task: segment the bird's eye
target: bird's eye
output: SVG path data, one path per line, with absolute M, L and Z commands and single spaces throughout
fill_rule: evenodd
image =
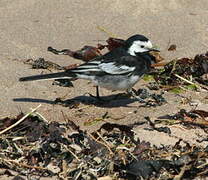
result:
M 142 48 L 144 48 L 144 45 L 139 46 Z

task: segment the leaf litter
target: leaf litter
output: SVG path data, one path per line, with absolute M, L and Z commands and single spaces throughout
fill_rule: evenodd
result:
M 155 72 L 153 76 L 157 84 L 157 85 L 154 86 L 158 86 L 166 90 L 180 89 L 184 89 L 195 90 L 201 88 L 207 90 L 208 90 L 208 82 L 206 78 L 206 77 L 208 73 L 208 52 L 206 53 L 197 55 L 193 58 L 181 58 L 170 62 L 165 65 L 164 68 L 160 69 L 159 70 Z
M 184 143 L 182 139 L 178 140 L 175 145 L 159 147 L 152 145 L 150 142 L 140 141 L 140 138 L 136 137 L 133 128 L 139 124 L 124 125 L 113 123 L 104 123 L 96 130 L 91 133 L 84 131 L 77 125 L 73 121 L 66 118 L 65 123 L 53 122 L 49 122 L 38 113 L 37 114 L 36 109 L 25 115 L 22 113 L 13 119 L 8 117 L 1 119 L 0 138 L 0 166 L 6 176 L 16 177 L 21 176 L 22 179 L 29 176 L 34 179 L 38 179 L 42 177 L 54 177 L 60 179 L 96 179 L 104 177 L 110 177 L 114 179 L 177 179 L 180 175 L 180 179 L 192 179 L 198 177 L 206 177 L 208 174 L 208 147 L 203 147 Z M 205 121 L 208 116 L 208 111 L 196 110 L 188 112 L 184 110 L 174 115 L 169 117 L 170 119 L 179 120 L 184 124 L 198 125 L 202 128 L 207 127 L 207 124 L 197 123 L 198 119 L 202 119 Z M 159 130 L 150 119 L 147 118 L 154 130 Z

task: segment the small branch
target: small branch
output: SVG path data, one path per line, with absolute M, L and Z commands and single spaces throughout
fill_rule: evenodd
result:
M 49 122 L 44 116 L 37 112 L 34 113 L 41 118 L 41 119 L 47 123 L 49 123 Z
M 194 85 L 198 87 L 199 88 L 200 87 L 206 90 L 208 90 L 208 86 L 199 84 L 200 83 L 193 83 L 193 82 L 186 79 L 182 77 L 177 74 L 174 74 L 176 77 L 192 85 Z
M 22 167 L 32 169 L 43 170 L 47 170 L 47 168 L 37 166 L 33 166 L 21 163 L 18 162 L 14 160 L 10 160 L 2 158 L 0 158 L 0 160 L 2 160 L 6 162 L 12 163 L 20 167 Z
M 113 152 L 110 148 L 109 146 L 104 143 L 99 141 L 93 136 L 89 133 L 87 134 L 95 141 L 100 144 L 104 146 L 108 149 L 111 154 L 113 154 Z
M 28 113 L 15 123 L 5 129 L 0 132 L 0 136 L 1 135 L 6 132 L 13 128 L 22 122 L 30 115 L 38 109 L 41 105 L 41 104 L 38 106 L 30 112 Z
M 162 67 L 166 65 L 168 63 L 166 62 L 162 62 L 160 63 L 156 63 L 151 65 L 151 67 L 161 67 L 162 65 Z
M 198 86 L 198 85 L 182 77 L 177 74 L 175 74 L 173 75 L 180 79 L 186 82 L 186 83 L 190 83 L 189 84 Z
M 103 32 L 107 33 L 109 37 L 117 38 L 115 37 L 118 37 L 114 34 L 108 31 L 103 27 L 98 25 L 97 28 L 98 29 Z
M 184 174 L 186 170 L 187 170 L 191 168 L 186 165 L 184 165 L 181 169 L 180 173 L 173 178 L 173 180 L 181 180 L 182 179 Z
M 65 147 L 72 155 L 73 156 L 79 161 L 81 161 L 75 153 L 70 150 L 66 145 Z
M 96 133 L 97 133 L 99 137 L 104 141 L 102 142 L 106 142 L 105 143 L 110 149 L 110 146 L 108 142 L 103 138 L 101 134 L 97 131 Z

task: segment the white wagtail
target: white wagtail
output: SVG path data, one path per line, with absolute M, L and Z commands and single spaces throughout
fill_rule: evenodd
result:
M 150 70 L 152 64 L 156 63 L 154 57 L 148 52 L 153 51 L 159 51 L 154 49 L 151 42 L 145 36 L 141 35 L 133 35 L 125 41 L 123 45 L 107 53 L 102 56 L 97 57 L 79 66 L 72 69 L 69 69 L 63 72 L 54 73 L 41 75 L 37 75 L 25 77 L 22 77 L 18 80 L 23 81 L 43 80 L 52 79 L 68 79 L 72 80 L 80 79 L 84 79 L 92 81 L 97 87 L 97 98 L 99 98 L 98 86 L 101 87 L 112 90 L 126 90 L 127 92 L 131 92 L 132 87 L 140 80 L 142 76 Z

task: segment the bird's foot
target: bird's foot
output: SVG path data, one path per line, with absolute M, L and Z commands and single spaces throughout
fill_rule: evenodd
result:
M 106 100 L 102 98 L 99 96 L 95 96 L 89 93 L 88 94 L 88 95 L 96 100 L 96 103 L 103 104 L 109 102 L 109 100 Z
M 127 94 L 131 97 L 135 98 L 139 103 L 145 103 L 145 100 L 138 95 L 136 94 L 138 94 L 136 90 L 132 88 L 131 90 L 127 90 Z

